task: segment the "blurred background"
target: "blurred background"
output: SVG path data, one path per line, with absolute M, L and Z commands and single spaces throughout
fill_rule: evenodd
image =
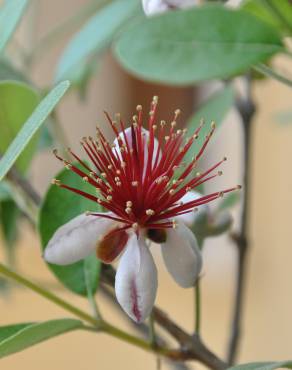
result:
M 292 271 L 291 267 L 292 249 L 291 209 L 292 205 L 292 175 L 290 162 L 292 157 L 292 124 L 279 124 L 279 112 L 291 110 L 292 90 L 273 80 L 267 79 L 255 83 L 253 91 L 257 107 L 253 133 L 251 197 L 252 205 L 250 214 L 251 236 L 246 293 L 243 322 L 242 344 L 240 352 L 240 362 L 267 360 L 281 360 L 291 357 L 292 307 Z M 96 123 L 104 125 L 103 109 L 111 113 L 120 112 L 126 120 L 130 118 L 137 104 L 147 107 L 153 95 L 159 95 L 160 101 L 159 115 L 167 119 L 177 107 L 183 111 L 180 121 L 182 126 L 193 110 L 214 87 L 211 83 L 203 88 L 173 88 L 145 83 L 131 77 L 121 69 L 110 53 L 107 53 L 98 67 L 98 72 L 90 82 L 86 102 L 80 100 L 76 92 L 67 95 L 58 109 L 59 118 L 71 147 L 78 148 L 80 138 L 94 133 Z M 124 369 L 154 369 L 156 365 L 154 356 L 102 334 L 98 335 L 80 332 L 74 332 L 53 339 L 22 352 L 1 360 L 1 368 L 12 370 L 26 369 L 35 370 L 64 369 L 81 370 L 94 368 L 105 370 L 117 368 Z M 202 338 L 220 357 L 225 354 L 231 315 L 235 268 L 235 251 L 227 236 L 207 240 L 204 252 L 204 265 L 202 283 Z M 218 190 L 241 182 L 242 155 L 240 122 L 238 115 L 232 111 L 227 117 L 211 144 L 205 157 L 206 166 L 225 155 L 229 158 L 224 170 L 224 175 L 213 186 Z M 17 33 L 17 40 L 26 46 L 36 42 L 57 24 L 84 5 L 86 0 L 37 0 L 30 8 Z M 87 309 L 87 301 L 65 291 L 48 269 L 41 258 L 40 242 L 25 219 L 20 226 L 21 237 L 18 243 L 17 266 L 25 275 L 51 288 L 58 294 Z M 0 296 L 0 325 L 11 323 L 65 317 L 67 313 L 26 289 L 15 286 L 9 293 Z M 193 291 L 178 288 L 167 274 L 158 249 L 152 248 L 159 268 L 159 289 L 156 303 L 187 330 L 193 329 L 192 314 Z M 44 151 L 34 159 L 30 177 L 37 190 L 43 194 L 60 166 L 49 151 Z M 33 79 L 38 86 L 46 86 L 52 79 L 54 68 L 62 49 L 70 36 L 70 31 L 32 68 Z M 127 324 L 119 310 L 112 307 L 101 294 L 99 299 L 102 312 L 112 322 L 126 328 Z M 292 74 L 292 69 L 279 57 L 276 62 Z M 238 221 L 239 206 L 234 208 L 235 228 Z M 162 369 L 168 368 L 168 364 L 162 361 Z M 202 366 L 192 363 L 194 369 Z

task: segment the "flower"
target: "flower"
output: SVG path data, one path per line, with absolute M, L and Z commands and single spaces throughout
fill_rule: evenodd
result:
M 187 130 L 176 129 L 176 121 L 180 111 L 175 111 L 173 120 L 168 129 L 166 122 L 162 120 L 158 126 L 155 119 L 158 99 L 154 96 L 150 109 L 147 131 L 142 126 L 142 107 L 137 105 L 137 114 L 133 118 L 133 123 L 126 129 L 124 123 L 118 115 L 116 122 L 105 113 L 116 138 L 111 146 L 101 131 L 97 127 L 97 141 L 92 138 L 83 138 L 81 144 L 96 170 L 94 170 L 68 148 L 69 153 L 80 164 L 79 168 L 53 151 L 57 158 L 62 161 L 67 169 L 72 171 L 94 187 L 97 193 L 93 195 L 63 183 L 55 179 L 53 183 L 93 201 L 105 208 L 108 212 L 89 212 L 80 215 L 58 229 L 49 242 L 44 253 L 45 260 L 51 263 L 62 265 L 70 264 L 82 259 L 95 251 L 98 258 L 105 263 L 111 263 L 121 254 L 116 276 L 115 289 L 118 302 L 129 316 L 137 322 L 142 322 L 150 313 L 154 303 L 157 287 L 157 271 L 149 247 L 149 241 L 160 244 L 164 261 L 169 272 L 179 285 L 186 288 L 194 285 L 202 267 L 202 259 L 195 236 L 185 224 L 191 225 L 195 218 L 197 208 L 202 209 L 206 204 L 237 188 L 233 188 L 203 196 L 193 192 L 195 187 L 221 174 L 221 171 L 214 173 L 226 158 L 220 161 L 203 173 L 194 173 L 197 162 L 201 157 L 215 129 L 215 125 L 211 124 L 211 129 L 197 155 L 187 164 L 183 163 L 186 154 L 198 137 L 203 124 L 202 122 L 190 138 L 186 138 Z
M 194 6 L 199 4 L 200 0 L 142 0 L 142 4 L 144 11 L 147 16 L 165 12 L 169 10 L 178 9 L 182 9 Z

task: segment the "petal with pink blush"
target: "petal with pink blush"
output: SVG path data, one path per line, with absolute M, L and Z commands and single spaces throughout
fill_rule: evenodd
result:
M 129 240 L 125 251 L 120 260 L 116 275 L 115 288 L 117 299 L 124 311 L 135 321 L 139 323 L 144 321 L 150 314 L 155 300 L 157 288 L 157 271 L 151 254 L 148 247 L 145 242 L 144 238 L 137 239 L 136 234 L 133 234 Z
M 145 173 L 148 157 L 148 143 L 150 135 L 148 130 L 141 128 L 144 146 L 144 170 L 143 174 L 145 175 Z M 132 128 L 130 127 L 126 129 L 125 128 L 124 132 L 120 132 L 119 137 L 121 139 L 123 144 L 129 143 L 128 144 L 131 149 L 133 146 L 132 132 Z M 157 162 L 161 157 L 161 150 L 159 150 L 159 145 L 158 141 L 154 136 L 154 145 L 152 157 L 152 165 L 153 167 L 156 161 L 156 157 L 158 154 L 158 157 Z M 116 138 L 113 143 L 115 147 L 115 150 L 120 159 L 122 159 L 118 138 Z

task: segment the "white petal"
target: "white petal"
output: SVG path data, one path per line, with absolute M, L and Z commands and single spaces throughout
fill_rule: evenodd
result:
M 65 265 L 73 263 L 86 257 L 95 249 L 98 241 L 109 229 L 115 225 L 115 222 L 110 219 L 108 219 L 90 215 L 81 214 L 59 228 L 56 231 L 44 251 L 44 258 L 47 262 L 61 265 Z
M 120 260 L 116 275 L 115 284 L 115 288 L 117 299 L 119 303 L 127 314 L 136 322 L 142 322 L 151 312 L 155 300 L 157 288 L 157 271 L 151 254 L 143 238 L 137 239 L 136 234 L 133 234 L 129 240 L 126 250 Z
M 202 257 L 195 237 L 188 227 L 179 221 L 176 229 L 171 229 L 167 230 L 167 241 L 161 245 L 163 258 L 168 271 L 179 285 L 185 288 L 193 286 L 200 273 L 202 266 Z
M 203 205 L 198 206 L 198 211 L 194 212 L 187 213 L 176 217 L 176 219 L 181 221 L 187 225 L 188 226 L 189 226 L 193 225 L 196 220 L 204 214 L 207 214 L 209 211 L 209 205 L 205 204 Z M 185 203 L 201 198 L 203 195 L 199 193 L 194 191 L 189 191 L 179 200 Z
M 167 9 L 168 11 L 168 7 L 165 3 L 164 0 L 142 0 L 143 8 L 146 15 L 150 15 L 166 11 Z
M 198 0 L 142 0 L 143 8 L 146 15 L 151 15 L 171 10 L 171 7 L 176 7 L 179 9 L 187 8 L 193 6 L 197 5 L 200 1 Z
M 144 138 L 144 168 L 143 175 L 145 175 L 146 165 L 147 165 L 148 153 L 148 147 L 149 131 L 143 128 L 142 129 L 142 134 Z M 126 136 L 127 141 L 131 149 L 133 145 L 132 140 L 131 126 L 130 128 L 125 129 L 125 135 L 124 134 L 123 132 L 120 132 L 119 136 L 122 140 L 123 143 L 125 143 L 125 136 Z M 152 159 L 152 165 L 154 165 L 158 151 L 159 144 L 157 139 L 155 137 L 154 140 L 154 145 Z M 121 161 L 122 157 L 118 143 L 118 139 L 116 138 L 113 143 L 115 147 L 115 151 L 118 155 Z M 158 155 L 159 155 L 159 160 L 161 157 L 161 150 Z

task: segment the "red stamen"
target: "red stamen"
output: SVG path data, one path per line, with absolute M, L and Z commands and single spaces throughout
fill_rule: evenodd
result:
M 114 120 L 105 112 L 106 117 L 116 138 L 116 145 L 111 147 L 99 128 L 97 128 L 97 142 L 91 138 L 84 138 L 81 144 L 95 169 L 91 169 L 88 165 L 69 149 L 69 153 L 81 164 L 82 170 L 61 157 L 55 152 L 56 157 L 67 167 L 99 191 L 96 196 L 64 184 L 57 180 L 53 181 L 59 186 L 100 204 L 113 214 L 101 213 L 89 213 L 95 216 L 107 218 L 122 224 L 123 229 L 133 228 L 138 235 L 140 227 L 158 229 L 163 229 L 175 227 L 173 218 L 186 213 L 193 212 L 194 208 L 212 201 L 226 193 L 238 189 L 237 187 L 210 194 L 190 202 L 180 203 L 180 199 L 189 191 L 203 183 L 221 175 L 221 171 L 213 173 L 226 159 L 221 160 L 203 173 L 192 176 L 192 172 L 205 150 L 216 127 L 212 122 L 210 131 L 199 150 L 190 163 L 184 164 L 183 161 L 199 134 L 203 124 L 202 122 L 188 140 L 183 144 L 185 130 L 175 130 L 179 110 L 175 111 L 174 117 L 169 129 L 163 120 L 160 125 L 156 125 L 157 98 L 155 97 L 151 104 L 148 125 L 148 138 L 142 126 L 143 119 L 141 106 L 137 106 L 137 115 L 133 117 L 133 123 L 127 131 L 122 120 L 117 116 L 120 127 L 120 133 Z M 185 168 L 175 180 L 175 171 L 181 167 Z M 155 137 L 156 132 L 158 133 L 158 141 Z

